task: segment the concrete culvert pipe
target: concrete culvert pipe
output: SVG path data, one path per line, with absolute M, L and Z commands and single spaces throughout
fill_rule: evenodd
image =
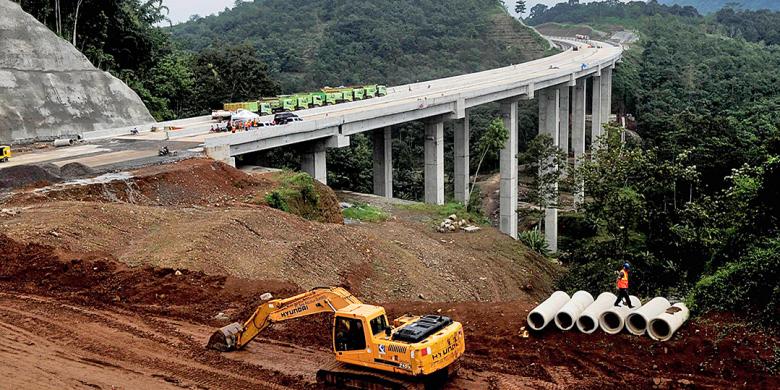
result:
M 598 321 L 600 326 L 603 331 L 609 334 L 617 334 L 621 332 L 625 325 L 625 320 L 628 315 L 641 307 L 641 302 L 637 296 L 629 296 L 633 309 L 625 305 L 624 301 L 621 301 L 620 306 L 614 306 L 614 303 L 617 298 L 612 299 L 607 309 L 599 314 Z
M 648 326 L 647 331 L 651 338 L 658 341 L 668 341 L 689 317 L 689 310 L 684 303 L 676 303 L 667 309 L 662 313 L 650 321 Z
M 635 311 L 630 313 L 626 318 L 626 329 L 631 333 L 635 335 L 641 335 L 645 333 L 650 320 L 661 314 L 671 306 L 667 299 L 660 297 L 656 297 L 640 308 Z
M 72 139 L 68 138 L 65 138 L 61 139 L 55 139 L 53 142 L 53 146 L 58 147 L 69 146 L 73 145 L 74 141 Z
M 530 312 L 527 317 L 527 321 L 530 328 L 537 331 L 541 330 L 551 321 L 552 321 L 555 315 L 570 299 L 569 295 L 562 291 L 556 291 L 547 299 Z
M 599 318 L 602 313 L 612 307 L 616 299 L 615 295 L 609 292 L 604 292 L 599 295 L 592 304 L 585 309 L 577 320 L 577 326 L 580 331 L 587 334 L 593 333 L 599 326 Z
M 572 295 L 571 300 L 564 305 L 555 315 L 555 323 L 558 328 L 562 330 L 568 330 L 572 329 L 583 311 L 594 302 L 594 300 L 591 294 L 585 291 L 579 291 Z

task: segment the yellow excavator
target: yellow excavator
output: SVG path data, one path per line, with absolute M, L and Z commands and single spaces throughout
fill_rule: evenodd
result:
M 394 320 L 392 326 L 388 325 L 385 308 L 363 303 L 346 290 L 339 287 L 317 288 L 286 299 L 270 299 L 261 304 L 244 324 L 234 323 L 221 328 L 210 337 L 207 347 L 224 352 L 240 350 L 271 324 L 320 313 L 333 313 L 332 344 L 336 359 L 331 365 L 321 368 L 316 375 L 318 383 L 326 387 L 362 389 L 391 389 L 398 390 L 436 388 L 445 383 L 448 377 L 456 373 L 458 359 L 464 354 L 465 345 L 462 325 L 445 316 L 433 315 L 416 316 L 405 315 Z
M 2 145 L 0 145 L 0 162 L 6 162 L 10 159 L 11 155 L 11 150 L 10 146 Z

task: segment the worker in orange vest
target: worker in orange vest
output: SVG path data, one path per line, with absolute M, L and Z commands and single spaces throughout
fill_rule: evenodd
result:
M 629 308 L 633 308 L 629 296 L 628 292 L 629 282 L 629 275 L 630 265 L 628 262 L 624 262 L 622 270 L 616 272 L 618 276 L 616 283 L 618 291 L 617 299 L 615 302 L 614 306 L 620 306 L 620 300 L 625 299 L 626 304 Z

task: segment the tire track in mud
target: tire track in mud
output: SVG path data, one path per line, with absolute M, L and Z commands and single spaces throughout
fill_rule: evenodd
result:
M 106 314 L 97 313 L 89 309 L 66 305 L 46 299 L 28 296 L 14 297 L 0 292 L 0 313 L 4 322 L 46 341 L 74 351 L 79 355 L 85 353 L 101 357 L 81 357 L 81 363 L 117 368 L 135 373 L 140 372 L 127 366 L 139 366 L 151 372 L 151 376 L 179 386 L 215 388 L 260 388 L 278 390 L 311 388 L 310 383 L 298 378 L 250 364 L 221 357 L 217 352 L 209 351 L 191 336 L 183 334 L 170 324 L 151 318 L 145 318 L 134 313 L 110 312 Z M 127 337 L 137 340 L 137 345 L 116 345 L 111 342 L 111 335 Z M 93 328 L 97 323 L 104 331 L 91 337 L 84 336 L 80 330 L 86 327 Z M 151 328 L 154 332 L 117 320 L 113 314 L 133 320 Z M 136 353 L 144 349 L 159 349 L 157 354 Z

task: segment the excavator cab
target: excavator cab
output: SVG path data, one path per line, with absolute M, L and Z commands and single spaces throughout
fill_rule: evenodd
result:
M 10 146 L 2 145 L 0 145 L 0 162 L 6 162 L 10 159 L 11 155 L 11 150 Z

